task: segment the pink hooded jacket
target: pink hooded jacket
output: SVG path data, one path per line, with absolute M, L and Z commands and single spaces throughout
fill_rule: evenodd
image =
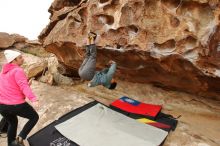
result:
M 21 104 L 25 102 L 25 97 L 27 97 L 30 101 L 34 102 L 36 101 L 36 97 L 33 93 L 28 83 L 28 81 L 23 69 L 17 65 L 9 63 L 3 66 L 2 71 L 0 74 L 0 104 L 12 105 Z

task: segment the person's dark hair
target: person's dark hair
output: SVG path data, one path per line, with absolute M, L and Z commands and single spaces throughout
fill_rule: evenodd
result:
M 113 84 L 112 82 L 109 88 L 111 90 L 115 89 L 117 85 L 117 83 L 115 81 Z

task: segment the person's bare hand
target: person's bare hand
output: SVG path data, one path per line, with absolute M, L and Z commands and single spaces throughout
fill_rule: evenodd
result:
M 109 66 L 110 65 L 116 62 L 112 60 L 110 60 L 109 62 Z
M 34 108 L 37 109 L 39 109 L 39 101 L 36 101 L 32 103 Z

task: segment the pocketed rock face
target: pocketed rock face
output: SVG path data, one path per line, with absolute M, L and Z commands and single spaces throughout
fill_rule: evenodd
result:
M 47 27 L 42 32 L 39 38 L 45 47 L 47 51 L 54 53 L 57 57 L 60 63 L 65 66 L 70 73 L 76 77 L 77 71 L 83 59 L 77 52 L 82 52 L 86 40 L 87 34 L 90 30 L 98 34 L 97 43 L 99 47 L 97 69 L 103 68 L 110 58 L 118 63 L 118 69 L 116 75 L 120 79 L 134 82 L 149 83 L 165 88 L 185 91 L 191 93 L 215 98 L 219 98 L 220 92 L 220 48 L 219 44 L 220 36 L 220 27 L 219 22 L 220 6 L 218 0 L 92 0 L 94 1 L 80 0 L 75 1 L 67 0 L 55 0 L 49 10 L 51 14 L 51 20 Z

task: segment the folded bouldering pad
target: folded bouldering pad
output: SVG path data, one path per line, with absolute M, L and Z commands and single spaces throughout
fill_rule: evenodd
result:
M 150 119 L 155 119 L 158 114 L 161 110 L 162 106 L 160 105 L 156 105 L 144 103 L 141 102 L 130 98 L 125 96 L 118 99 L 116 100 L 110 104 L 110 107 L 115 110 L 121 113 L 129 115 L 129 117 L 138 118 L 138 117 L 142 118 L 144 116 Z

